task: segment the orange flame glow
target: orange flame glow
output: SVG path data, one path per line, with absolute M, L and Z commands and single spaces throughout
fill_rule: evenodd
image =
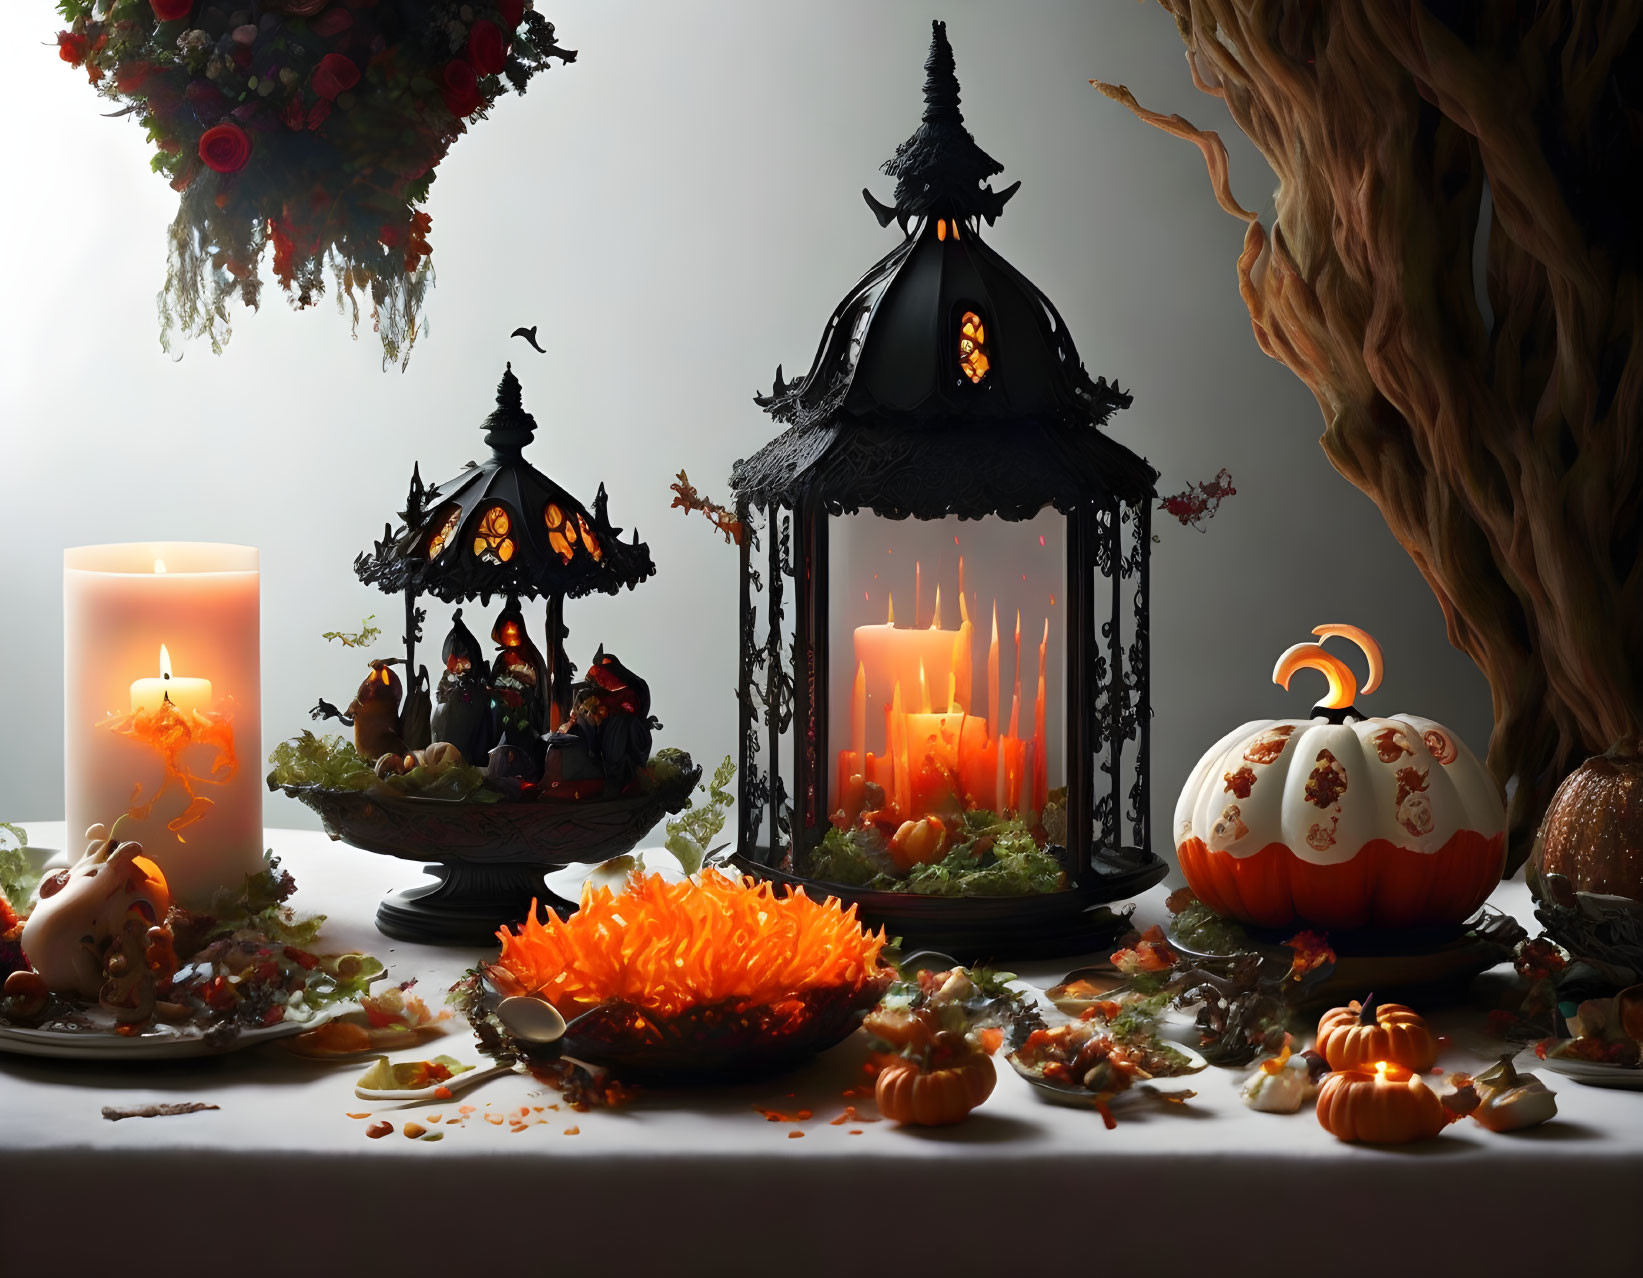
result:
M 770 884 L 727 877 L 708 867 L 697 880 L 669 884 L 659 875 L 631 876 L 620 895 L 586 884 L 578 911 L 567 921 L 550 912 L 547 923 L 536 922 L 535 910 L 518 931 L 500 930 L 501 955 L 485 972 L 504 993 L 535 994 L 552 1003 L 567 1019 L 609 1000 L 625 1001 L 659 1018 L 672 1018 L 694 1007 L 731 1001 L 741 1010 L 778 1003 L 812 990 L 863 985 L 874 977 L 886 936 L 863 931 L 853 907 L 844 911 L 836 900 L 816 904 L 800 890 L 778 898 Z
M 181 710 L 167 699 L 155 707 L 109 718 L 99 726 L 142 743 L 159 754 L 164 768 L 161 784 L 144 800 L 141 783 L 134 787 L 129 814 L 138 821 L 147 818 L 162 797 L 177 789 L 189 799 L 182 813 L 167 824 L 167 828 L 181 839 L 181 831 L 202 819 L 215 804 L 210 797 L 199 792 L 199 786 L 223 786 L 235 775 L 238 766 L 231 723 L 225 713 Z M 199 772 L 182 756 L 195 744 L 212 747 L 216 753 L 207 773 Z

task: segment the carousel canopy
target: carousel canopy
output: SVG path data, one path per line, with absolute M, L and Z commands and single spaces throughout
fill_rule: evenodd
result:
M 833 312 L 809 372 L 789 383 L 778 366 L 773 391 L 755 401 L 788 430 L 732 470 L 737 494 L 756 504 L 796 504 L 810 497 L 834 512 L 867 509 L 892 517 L 1029 517 L 1048 504 L 1067 511 L 1093 498 L 1131 503 L 1153 495 L 1156 474 L 1146 461 L 1097 429 L 1116 410 L 1130 406 L 1131 395 L 1086 372 L 1064 322 L 1048 297 L 983 241 L 979 227 L 994 222 L 1019 184 L 995 193 L 987 183 L 1003 167 L 978 146 L 963 124 L 953 58 L 943 23 L 936 22 L 928 61 L 923 124 L 883 168 L 897 180 L 894 207 L 863 193 L 882 224 L 899 223 L 904 240 L 863 277 Z
M 470 462 L 455 478 L 430 488 L 424 485 L 416 467 L 399 527 L 385 526 L 383 539 L 354 561 L 358 579 L 389 593 L 409 591 L 451 602 L 497 595 L 524 598 L 575 597 L 633 587 L 656 572 L 648 547 L 635 535 L 625 543 L 607 515 L 607 493 L 601 484 L 591 510 L 523 459 L 522 451 L 535 435 L 536 421 L 523 407 L 520 384 L 508 365 L 498 388 L 496 408 L 483 423 L 492 454 L 481 463 Z

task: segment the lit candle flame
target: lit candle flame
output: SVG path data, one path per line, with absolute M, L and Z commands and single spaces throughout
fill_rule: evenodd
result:
M 159 659 L 161 678 L 168 680 L 172 678 L 172 666 L 168 648 L 162 643 L 159 651 L 160 655 Z
M 154 566 L 153 570 L 155 574 L 165 574 L 167 570 L 164 560 L 157 557 L 154 561 Z

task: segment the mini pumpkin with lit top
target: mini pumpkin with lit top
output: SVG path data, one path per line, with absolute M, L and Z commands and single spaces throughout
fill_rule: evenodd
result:
M 1322 1016 L 1317 1030 L 1317 1049 L 1332 1070 L 1373 1068 L 1377 1061 L 1389 1061 L 1420 1074 L 1430 1070 L 1438 1058 L 1438 1045 L 1421 1015 L 1401 1003 L 1377 1003 L 1372 994 L 1361 1003 L 1355 999 L 1345 1006 L 1331 1009 Z
M 1498 881 L 1505 862 L 1505 810 L 1497 786 L 1482 764 L 1450 730 L 1415 715 L 1368 717 L 1352 704 L 1360 689 L 1350 667 L 1318 643 L 1304 643 L 1283 653 L 1273 677 L 1284 689 L 1301 669 L 1318 670 L 1330 679 L 1330 693 L 1309 718 L 1248 722 L 1218 741 L 1195 766 L 1178 800 L 1174 820 L 1178 861 L 1192 891 L 1215 912 L 1253 925 L 1278 928 L 1301 922 L 1328 929 L 1436 927 L 1461 923 L 1478 909 Z M 1355 626 L 1318 626 L 1315 636 L 1348 638 L 1361 648 L 1370 666 L 1363 693 L 1377 688 L 1383 671 L 1380 649 L 1371 637 Z

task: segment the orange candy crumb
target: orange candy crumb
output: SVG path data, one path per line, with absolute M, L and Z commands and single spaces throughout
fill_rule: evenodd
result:
M 563 1134 L 568 1135 L 566 1136 L 580 1134 L 580 1130 L 579 1126 L 572 1126 L 565 1129 Z

